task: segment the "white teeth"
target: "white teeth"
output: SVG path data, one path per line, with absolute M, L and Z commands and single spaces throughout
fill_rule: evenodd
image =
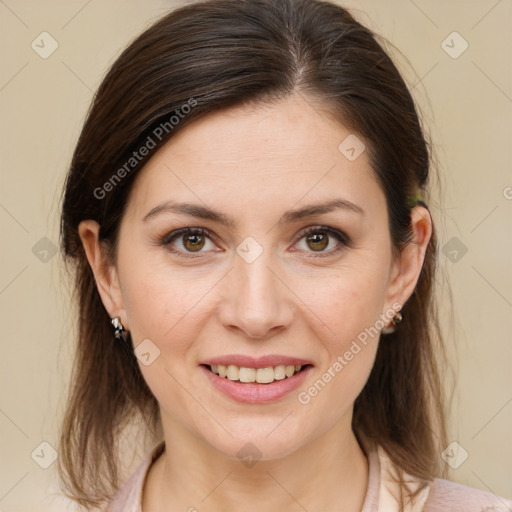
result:
M 285 367 L 285 373 L 287 377 L 291 377 L 294 373 L 295 371 L 295 367 L 294 365 L 290 365 Z
M 255 382 L 263 384 L 270 383 L 276 380 L 282 380 L 292 376 L 302 369 L 302 365 L 280 365 L 273 367 L 258 368 L 240 367 L 233 365 L 224 365 L 220 364 L 210 366 L 211 371 L 223 378 L 227 378 L 233 381 L 239 381 L 245 383 L 253 383 Z
M 253 368 L 240 367 L 239 372 L 239 380 L 242 382 L 250 383 L 251 382 L 255 382 L 256 380 L 257 370 Z
M 273 367 L 266 367 L 264 368 L 258 368 L 256 372 L 256 381 L 259 383 L 269 383 L 274 381 L 275 380 L 274 375 L 274 371 Z
M 233 365 L 228 365 L 227 370 L 227 378 L 230 380 L 238 380 L 239 376 L 239 369 L 237 366 Z
M 285 366 L 283 365 L 279 365 L 274 368 L 274 376 L 275 380 L 281 380 L 285 378 L 286 377 L 285 370 Z

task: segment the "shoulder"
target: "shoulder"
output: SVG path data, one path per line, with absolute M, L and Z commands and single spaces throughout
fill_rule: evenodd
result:
M 484 491 L 444 479 L 436 478 L 431 482 L 430 489 L 424 508 L 424 512 L 512 512 L 512 501 L 498 496 L 490 492 Z
M 144 487 L 145 479 L 152 464 L 160 455 L 164 450 L 166 444 L 162 441 L 153 448 L 125 482 L 110 502 L 107 512 L 141 512 L 142 495 Z
M 113 498 L 109 505 L 108 512 L 139 512 L 139 497 L 141 494 L 143 477 L 147 468 L 146 460 L 139 465 Z
M 400 509 L 412 512 L 512 512 L 512 501 L 496 495 L 492 493 L 440 478 L 435 478 L 425 487 L 419 493 L 415 498 L 410 501 L 405 509 Z M 386 451 L 379 444 L 378 448 L 380 469 L 380 480 L 379 507 L 369 508 L 368 512 L 375 510 L 397 510 L 396 505 L 400 493 L 397 488 L 396 477 L 396 470 L 398 470 L 411 493 L 420 487 L 420 481 L 394 465 Z

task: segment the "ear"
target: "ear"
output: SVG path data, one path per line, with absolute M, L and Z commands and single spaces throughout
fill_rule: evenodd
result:
M 128 330 L 127 320 L 116 265 L 109 261 L 104 243 L 99 241 L 99 236 L 100 226 L 96 221 L 88 219 L 83 221 L 79 224 L 78 231 L 90 266 L 94 275 L 97 288 L 104 306 L 110 317 L 120 316 L 122 325 Z
M 421 272 L 427 248 L 432 235 L 432 219 L 429 211 L 424 206 L 415 206 L 411 211 L 411 226 L 413 237 L 410 243 L 406 245 L 402 251 L 396 258 L 392 266 L 386 299 L 387 309 L 391 308 L 394 303 L 398 303 L 403 306 L 411 296 L 415 288 Z

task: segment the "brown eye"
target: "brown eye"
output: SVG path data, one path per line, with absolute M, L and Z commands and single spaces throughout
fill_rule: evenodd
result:
M 187 234 L 182 237 L 183 242 L 183 246 L 188 250 L 192 252 L 200 251 L 204 247 L 205 243 L 204 236 L 196 234 Z
M 185 255 L 194 253 L 198 253 L 200 254 L 209 251 L 203 251 L 208 242 L 210 243 L 213 248 L 215 247 L 213 243 L 210 239 L 211 235 L 205 228 L 184 228 L 170 233 L 163 237 L 161 241 L 162 245 L 167 246 L 171 252 Z
M 316 251 L 321 251 L 325 249 L 328 245 L 329 241 L 329 236 L 324 233 L 319 232 L 315 232 L 308 235 L 306 239 L 309 247 Z
M 337 253 L 343 249 L 351 246 L 351 242 L 347 235 L 333 228 L 319 226 L 317 227 L 309 228 L 301 232 L 299 236 L 301 242 L 304 238 L 305 252 L 314 253 L 318 253 L 318 256 L 329 256 Z M 328 250 L 325 249 L 332 245 L 331 240 L 337 240 L 338 244 Z

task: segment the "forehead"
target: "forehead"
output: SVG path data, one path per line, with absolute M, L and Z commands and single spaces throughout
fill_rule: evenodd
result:
M 295 95 L 270 105 L 246 105 L 212 113 L 187 126 L 160 148 L 138 174 L 131 196 L 129 210 L 140 216 L 163 201 L 174 200 L 197 202 L 226 209 L 272 208 L 281 203 L 285 210 L 295 204 L 304 204 L 341 197 L 358 204 L 366 204 L 370 210 L 384 205 L 384 198 L 370 165 L 367 151 L 363 150 L 362 140 L 340 123 L 333 120 L 300 95 Z M 347 140 L 361 154 L 353 159 L 354 152 L 346 153 Z

